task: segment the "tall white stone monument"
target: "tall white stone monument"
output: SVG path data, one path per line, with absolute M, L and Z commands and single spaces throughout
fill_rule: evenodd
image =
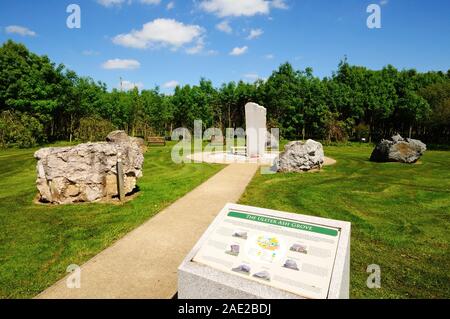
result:
M 263 157 L 265 153 L 266 140 L 267 136 L 267 129 L 266 122 L 267 112 L 266 108 L 255 103 L 247 103 L 245 106 L 246 123 L 247 143 L 247 157 L 252 158 Z

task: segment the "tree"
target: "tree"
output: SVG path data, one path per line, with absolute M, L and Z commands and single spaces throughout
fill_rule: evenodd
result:
M 430 130 L 434 141 L 441 142 L 445 142 L 450 134 L 450 81 L 439 83 L 430 85 L 419 90 L 420 96 L 424 98 L 428 103 L 430 105 L 431 113 L 426 123 Z
M 267 106 L 269 119 L 275 119 L 275 122 L 279 123 L 281 131 L 281 135 L 287 138 L 292 138 L 300 135 L 301 130 L 305 124 L 304 118 L 305 116 L 305 111 L 302 97 L 305 95 L 300 92 L 302 88 L 300 81 L 300 73 L 294 70 L 288 62 L 279 67 L 278 71 L 274 71 L 267 81 L 264 86 L 265 92 L 265 105 Z
M 217 89 L 210 80 L 202 78 L 197 85 L 176 86 L 173 96 L 161 94 L 158 88 L 140 91 L 136 88 L 129 91 L 113 89 L 109 92 L 105 84 L 86 77 L 81 77 L 61 64 L 57 65 L 44 56 L 39 56 L 31 52 L 24 45 L 8 40 L 0 48 L 0 146 L 4 147 L 13 145 L 24 146 L 63 139 L 72 140 L 74 135 L 83 140 L 95 138 L 103 139 L 109 129 L 115 128 L 125 130 L 131 135 L 147 136 L 151 134 L 166 135 L 178 126 L 193 130 L 194 120 L 203 120 L 204 129 L 217 125 L 220 129 L 245 127 L 245 103 L 255 102 L 265 106 L 268 112 L 268 128 L 280 128 L 282 137 L 290 139 L 307 138 L 334 140 L 368 137 L 372 140 L 388 137 L 396 132 L 406 136 L 417 137 L 429 142 L 449 143 L 450 133 L 450 72 L 434 71 L 421 73 L 413 69 L 399 71 L 390 64 L 379 70 L 371 70 L 362 66 L 350 65 L 346 58 L 339 63 L 337 70 L 331 77 L 319 78 L 313 75 L 313 69 L 295 70 L 290 63 L 281 64 L 266 81 L 260 80 L 250 84 L 242 81 L 224 83 Z

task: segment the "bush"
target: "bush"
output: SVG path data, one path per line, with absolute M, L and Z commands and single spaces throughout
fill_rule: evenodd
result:
M 365 124 L 363 123 L 359 123 L 355 128 L 355 134 L 358 141 L 361 141 L 362 138 L 366 138 L 366 140 L 368 140 L 370 133 L 369 127 Z
M 328 114 L 327 119 L 325 123 L 325 134 L 327 143 L 336 142 L 346 142 L 348 139 L 348 135 L 347 131 L 348 129 L 348 125 L 347 123 L 343 121 L 339 121 L 337 118 L 337 114 L 333 114 L 332 113 Z
M 78 129 L 75 132 L 75 138 L 80 141 L 85 142 L 104 141 L 107 135 L 112 131 L 116 130 L 113 124 L 109 121 L 104 119 L 99 116 L 93 116 L 89 117 L 81 118 Z
M 0 120 L 0 147 L 4 148 L 14 146 L 25 148 L 33 147 L 46 141 L 45 136 L 44 127 L 40 121 L 34 117 L 27 114 L 15 111 L 5 111 L 1 113 Z

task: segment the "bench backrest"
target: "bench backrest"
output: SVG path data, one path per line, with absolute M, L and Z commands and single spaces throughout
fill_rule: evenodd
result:
M 164 137 L 148 137 L 147 140 L 148 143 L 151 144 L 164 144 L 165 146 L 166 142 Z

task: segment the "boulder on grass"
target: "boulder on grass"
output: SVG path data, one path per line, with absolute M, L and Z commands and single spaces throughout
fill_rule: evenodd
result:
M 114 131 L 108 134 L 106 138 L 106 141 L 112 143 L 128 143 L 130 140 L 130 138 L 126 132 L 121 130 L 116 130 L 118 131 Z
M 399 135 L 395 135 L 389 140 L 384 139 L 377 145 L 372 153 L 370 160 L 374 162 L 392 162 L 409 163 L 409 164 L 417 162 L 427 149 L 425 144 L 418 140 L 410 139 L 409 138 L 405 139 Z
M 118 196 L 117 183 L 117 161 L 120 155 L 123 164 L 124 182 L 125 193 L 130 193 L 134 191 L 138 178 L 142 177 L 142 168 L 144 160 L 143 154 L 137 143 L 132 142 L 128 137 L 128 142 L 123 141 L 117 142 L 85 143 L 72 147 L 44 148 L 36 152 L 34 156 L 38 160 L 37 167 L 37 185 L 40 201 L 57 204 L 65 204 L 81 202 L 93 202 Z
M 324 163 L 324 152 L 322 144 L 312 140 L 305 141 L 307 142 L 297 141 L 291 142 L 285 146 L 285 150 L 279 156 L 275 161 L 274 165 L 278 172 L 302 172 L 321 168 Z
M 106 136 L 106 141 L 112 143 L 119 143 L 117 144 L 124 143 L 136 143 L 143 153 L 147 152 L 147 147 L 145 142 L 144 139 L 136 137 L 130 137 L 125 131 L 117 130 L 119 131 L 114 131 L 108 134 L 107 138 Z

